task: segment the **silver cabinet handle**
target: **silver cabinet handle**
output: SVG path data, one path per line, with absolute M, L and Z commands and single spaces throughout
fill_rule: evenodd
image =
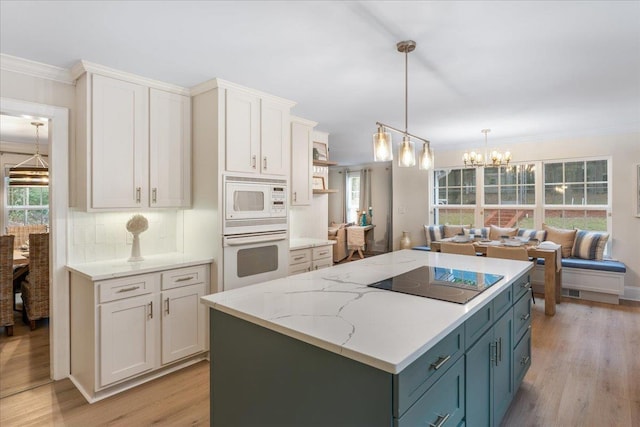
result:
M 266 155 L 263 159 L 263 169 L 265 169 L 266 171 L 267 167 L 267 158 Z
M 443 366 L 451 357 L 451 355 L 447 355 L 446 357 L 440 356 L 437 361 L 433 363 L 430 365 L 430 369 L 437 370 Z
M 304 255 L 300 256 L 294 257 L 294 260 L 297 261 L 305 258 L 305 256 Z
M 523 356 L 521 359 L 520 363 L 521 365 L 525 365 L 529 362 L 530 358 L 530 356 Z
M 194 279 L 194 277 L 192 276 L 187 276 L 189 277 L 184 277 L 176 279 L 175 282 L 181 282 L 188 281 Z
M 256 169 L 257 163 L 257 159 L 256 155 L 253 155 L 252 158 L 252 168 L 255 169 Z
M 490 344 L 490 349 L 491 355 L 490 359 L 492 363 L 493 361 L 497 367 L 498 364 L 497 355 L 497 342 L 494 342 Z
M 150 311 L 149 316 L 150 319 L 154 318 L 153 317 L 153 301 L 150 301 L 149 304 Z
M 432 423 L 428 425 L 431 427 L 442 427 L 446 421 L 447 421 L 450 416 L 451 415 L 447 413 L 446 415 L 438 415 L 437 419 L 436 419 L 435 423 Z
M 524 321 L 528 320 L 530 317 L 531 316 L 530 313 L 528 313 L 526 314 L 521 316 L 520 319 Z
M 293 201 L 296 202 L 297 200 L 297 192 L 294 192 L 293 195 Z
M 152 191 L 152 203 L 156 203 L 157 201 L 157 188 L 153 188 Z
M 328 251 L 323 251 L 318 253 L 320 254 L 318 255 L 327 255 L 328 253 Z
M 168 296 L 166 299 L 166 314 L 169 315 L 170 313 L 170 300 Z
M 132 291 L 140 288 L 138 287 L 140 286 L 130 286 L 132 287 L 122 288 L 117 291 L 117 293 L 120 293 Z
M 136 187 L 136 203 L 140 203 L 141 201 L 141 187 Z
M 530 289 L 531 287 L 531 283 L 529 282 L 525 282 L 527 283 L 522 283 L 520 286 L 525 289 Z

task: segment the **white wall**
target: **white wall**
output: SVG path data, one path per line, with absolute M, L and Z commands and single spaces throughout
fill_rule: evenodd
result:
M 424 245 L 426 241 L 424 234 L 424 226 L 427 222 L 429 197 L 428 193 L 429 183 L 433 175 L 432 171 L 420 170 L 417 165 L 409 168 L 402 168 L 397 166 L 397 162 L 393 162 L 393 176 L 392 180 L 393 198 L 393 224 L 392 228 L 393 244 L 393 250 L 398 250 L 399 242 L 403 231 L 408 231 L 413 246 Z
M 312 196 L 311 204 L 307 206 L 292 206 L 290 210 L 290 238 L 296 238 L 306 237 L 308 238 L 327 239 L 328 211 L 328 194 L 316 194 Z
M 501 145 L 501 149 L 509 149 L 512 153 L 514 161 L 528 160 L 533 161 L 579 158 L 597 156 L 612 156 L 612 168 L 610 181 L 612 188 L 612 256 L 625 263 L 627 270 L 625 278 L 625 298 L 640 299 L 640 218 L 634 217 L 634 165 L 640 163 L 640 132 L 630 134 L 614 134 L 606 136 L 591 136 L 579 138 L 560 138 L 514 144 L 510 146 Z M 435 162 L 437 168 L 461 167 L 463 150 L 435 151 Z M 394 181 L 394 195 L 402 203 L 415 196 Z M 421 214 L 424 222 L 428 211 L 423 208 Z M 402 194 L 395 195 L 396 186 Z

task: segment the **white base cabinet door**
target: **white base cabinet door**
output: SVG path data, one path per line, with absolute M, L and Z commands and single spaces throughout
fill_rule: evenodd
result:
M 153 295 L 144 295 L 99 305 L 100 333 L 100 372 L 99 385 L 103 387 L 115 382 L 144 372 L 154 368 L 154 346 L 157 327 L 157 322 L 154 318 L 154 300 L 158 298 Z
M 162 319 L 162 364 L 169 363 L 204 350 L 205 342 L 205 306 L 200 303 L 200 298 L 205 295 L 205 284 L 200 284 L 164 291 L 162 293 L 163 314 Z

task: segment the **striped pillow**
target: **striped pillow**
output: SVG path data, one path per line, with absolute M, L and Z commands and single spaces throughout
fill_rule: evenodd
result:
M 474 235 L 479 235 L 484 239 L 488 239 L 490 227 L 483 227 L 481 228 L 463 228 L 463 229 L 465 236 L 470 236 L 472 239 Z
M 578 258 L 593 260 L 603 260 L 603 254 L 606 243 L 609 237 L 609 233 L 587 231 L 578 229 L 574 242 L 572 250 L 572 256 Z
M 546 230 L 524 229 L 519 229 L 517 235 L 518 236 L 529 237 L 529 239 L 536 239 L 541 242 L 545 240 L 546 238 Z
M 424 225 L 426 240 L 426 246 L 430 246 L 432 241 L 437 241 L 442 239 L 444 235 L 444 225 Z

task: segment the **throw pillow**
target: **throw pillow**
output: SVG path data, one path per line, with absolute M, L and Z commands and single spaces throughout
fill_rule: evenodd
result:
M 536 239 L 540 242 L 545 241 L 547 232 L 545 230 L 525 229 L 519 229 L 517 235 L 518 236 L 528 237 L 530 239 Z
M 425 234 L 426 238 L 426 246 L 430 246 L 432 241 L 437 241 L 442 239 L 444 235 L 444 225 L 424 225 Z
M 477 235 L 481 236 L 481 238 L 486 239 L 490 238 L 489 237 L 490 228 L 488 227 L 483 227 L 481 228 L 463 228 L 464 234 L 467 236 L 472 238 Z
M 593 260 L 603 260 L 603 254 L 606 243 L 609 237 L 609 233 L 587 231 L 583 230 L 577 230 L 572 250 L 572 256 L 578 258 Z
M 498 227 L 494 225 L 490 225 L 489 239 L 494 240 L 500 240 L 501 236 L 506 236 L 511 237 L 516 236 L 519 229 L 517 228 L 506 228 Z
M 444 225 L 444 237 L 446 238 L 453 237 L 460 234 L 463 234 L 463 228 L 468 226 L 464 225 Z
M 570 257 L 572 252 L 575 237 L 577 230 L 562 229 L 550 226 L 543 224 L 543 229 L 547 232 L 546 236 L 546 240 L 562 245 L 562 258 Z

